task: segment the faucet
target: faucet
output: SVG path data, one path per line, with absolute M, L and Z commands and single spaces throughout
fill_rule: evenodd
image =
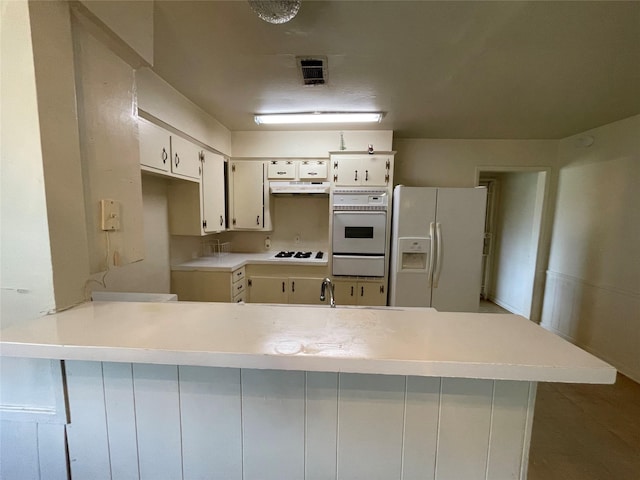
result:
M 330 278 L 326 277 L 322 282 L 321 286 L 320 301 L 324 301 L 326 297 L 325 294 L 326 287 L 329 286 L 330 300 L 330 306 L 331 308 L 335 308 L 334 290 L 334 286 Z

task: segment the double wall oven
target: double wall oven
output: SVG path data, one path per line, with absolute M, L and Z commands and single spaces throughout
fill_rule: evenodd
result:
M 333 218 L 332 241 L 332 275 L 360 276 L 383 277 L 385 272 L 386 235 L 388 202 L 388 195 L 386 191 L 364 190 L 335 190 L 333 194 L 332 212 Z

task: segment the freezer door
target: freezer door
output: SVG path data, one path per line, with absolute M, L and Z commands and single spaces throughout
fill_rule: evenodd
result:
M 390 276 L 389 303 L 393 306 L 420 307 L 431 307 L 431 279 L 429 275 L 429 268 L 421 269 L 403 269 L 402 265 L 400 239 L 409 237 L 416 238 L 424 238 L 429 251 L 427 262 L 431 259 L 431 242 L 430 225 L 435 225 L 436 199 L 437 188 L 413 187 L 397 186 L 394 191 L 393 204 L 391 261 Z
M 481 270 L 486 194 L 486 188 L 439 188 L 437 196 L 436 229 L 436 264 L 434 271 L 431 305 L 439 311 L 463 311 L 478 312 L 481 283 Z

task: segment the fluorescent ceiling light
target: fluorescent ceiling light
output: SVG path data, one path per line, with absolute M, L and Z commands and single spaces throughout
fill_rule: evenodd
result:
M 382 113 L 378 112 L 368 113 L 350 113 L 314 112 L 312 113 L 269 114 L 258 114 L 254 117 L 256 124 L 309 124 L 332 123 L 353 123 L 376 122 L 380 122 L 382 118 Z

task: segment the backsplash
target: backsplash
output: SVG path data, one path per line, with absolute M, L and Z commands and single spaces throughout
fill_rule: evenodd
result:
M 223 233 L 201 237 L 179 236 L 171 236 L 171 263 L 175 264 L 187 261 L 195 257 L 210 254 L 209 246 L 216 242 L 230 242 L 232 252 L 263 252 L 269 250 L 275 252 L 282 250 L 311 251 L 328 251 L 329 243 L 329 196 L 271 196 L 274 229 L 270 232 L 258 231 L 228 231 Z M 271 247 L 267 249 L 264 242 L 269 237 Z

